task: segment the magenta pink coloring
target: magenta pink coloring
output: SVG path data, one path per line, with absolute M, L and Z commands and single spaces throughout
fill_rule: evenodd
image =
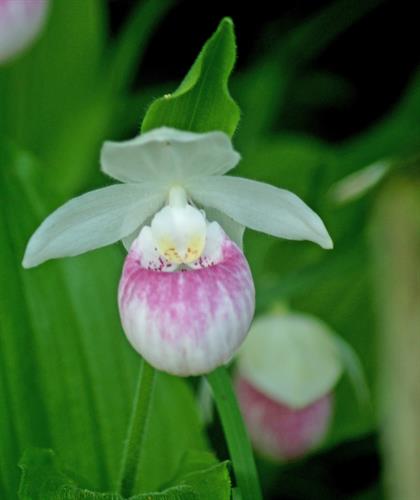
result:
M 207 373 L 230 360 L 246 336 L 254 313 L 255 303 L 255 292 L 251 273 L 247 262 L 241 250 L 225 236 L 223 242 L 219 261 L 207 267 L 169 272 L 148 268 L 142 262 L 137 246 L 133 244 L 125 262 L 119 288 L 119 307 L 123 328 L 131 344 L 148 362 L 157 368 L 170 373 L 183 376 Z
M 279 461 L 295 459 L 303 456 L 320 443 L 328 430 L 332 414 L 333 398 L 331 393 L 325 395 L 305 407 L 298 409 L 294 409 L 264 394 L 238 373 L 235 380 L 235 387 L 240 406 L 252 441 L 256 449 L 264 456 Z

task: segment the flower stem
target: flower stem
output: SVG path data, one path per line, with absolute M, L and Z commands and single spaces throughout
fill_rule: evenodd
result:
M 216 404 L 222 423 L 228 447 L 232 462 L 237 484 L 240 490 L 242 500 L 261 500 L 262 496 L 251 444 L 246 430 L 243 421 L 232 386 L 230 376 L 225 368 L 220 367 L 206 377 L 212 388 Z
M 378 341 L 379 361 L 379 392 L 382 421 L 381 430 L 385 484 L 389 498 L 418 499 L 420 489 L 420 385 L 420 337 L 419 332 L 420 314 L 420 182 L 413 172 L 401 169 L 401 172 L 395 174 L 384 187 L 376 203 L 375 217 L 371 228 L 373 257 L 376 268 L 376 286 L 380 333 Z
M 135 493 L 136 482 L 139 475 L 139 467 L 142 448 L 145 436 L 151 400 L 155 383 L 156 374 L 156 370 L 144 360 L 143 360 L 139 375 L 131 416 L 128 429 L 126 441 L 121 464 L 121 472 L 119 484 L 119 490 L 122 496 L 127 498 L 131 496 Z

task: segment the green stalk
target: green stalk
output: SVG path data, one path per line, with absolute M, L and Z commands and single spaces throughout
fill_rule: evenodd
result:
M 389 498 L 415 500 L 419 498 L 420 490 L 420 339 L 420 179 L 405 172 L 398 176 L 394 176 L 385 187 L 377 202 L 374 220 L 372 226 L 373 255 L 376 266 L 376 286 L 380 324 L 379 353 L 382 446 L 384 454 L 384 474 L 387 491 Z
M 224 367 L 220 367 L 207 376 L 208 381 L 212 388 L 216 404 L 222 423 L 230 455 L 232 462 L 237 484 L 240 490 L 242 500 L 261 500 L 262 496 L 251 444 L 242 418 L 232 386 L 231 380 L 227 371 Z
M 132 412 L 128 429 L 126 441 L 121 464 L 121 472 L 119 484 L 119 491 L 123 497 L 130 497 L 135 493 L 136 481 L 140 474 L 139 466 L 140 462 L 142 447 L 145 437 L 149 413 L 150 405 L 152 398 L 156 375 L 156 370 L 144 360 L 143 360 L 139 375 Z

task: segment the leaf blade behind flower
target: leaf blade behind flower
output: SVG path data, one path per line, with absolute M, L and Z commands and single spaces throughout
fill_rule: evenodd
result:
M 158 99 L 151 104 L 144 118 L 141 129 L 143 133 L 154 128 L 165 126 L 197 132 L 220 130 L 232 136 L 239 121 L 240 111 L 238 106 L 229 94 L 227 82 L 236 58 L 236 48 L 233 24 L 229 18 L 224 18 L 220 23 L 216 31 L 203 47 L 196 60 L 177 90 Z

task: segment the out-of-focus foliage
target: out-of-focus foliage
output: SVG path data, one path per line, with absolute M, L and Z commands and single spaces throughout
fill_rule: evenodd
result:
M 1 69 L 0 76 L 0 133 L 7 135 L 18 141 L 21 147 L 27 148 L 39 156 L 45 169 L 44 182 L 48 182 L 61 199 L 67 198 L 86 184 L 96 170 L 99 148 L 104 139 L 110 135 L 119 133 L 119 124 L 115 122 L 115 110 L 119 107 L 122 96 L 133 76 L 154 27 L 171 5 L 171 0 L 138 2 L 130 16 L 126 26 L 112 45 L 107 43 L 106 3 L 101 0 L 67 2 L 60 0 L 53 2 L 48 24 L 38 43 L 18 60 Z
M 2 282 L 0 307 L 1 329 L 2 404 L 0 415 L 1 434 L 0 455 L 2 496 L 12 498 L 17 488 L 18 470 L 14 466 L 25 448 L 34 445 L 53 448 L 65 461 L 67 465 L 89 479 L 96 489 L 112 489 L 115 485 L 139 364 L 138 356 L 130 349 L 121 331 L 115 297 L 122 261 L 121 250 L 115 247 L 67 261 L 53 262 L 38 269 L 23 271 L 21 259 L 28 236 L 35 228 L 45 213 L 42 202 L 30 179 L 41 176 L 41 171 L 29 156 L 2 141 L 0 159 L 0 187 L 2 200 L 0 257 L 2 273 Z M 184 380 L 159 374 L 152 410 L 153 414 L 145 448 L 151 450 L 143 467 L 145 474 L 144 488 L 156 489 L 173 474 L 186 449 L 206 450 L 206 446 L 192 393 Z
M 24 271 L 20 264 L 26 241 L 47 212 L 72 195 L 107 182 L 97 171 L 99 147 L 105 138 L 116 138 L 138 128 L 139 118 L 152 99 L 176 88 L 172 81 L 141 88 L 137 94 L 130 93 L 130 83 L 153 30 L 172 2 L 141 1 L 114 42 L 108 40 L 105 2 L 94 0 L 88 2 L 55 0 L 44 34 L 29 52 L 0 69 L 0 436 L 0 498 L 16 498 L 20 472 L 17 465 L 26 447 L 52 448 L 65 465 L 87 480 L 93 491 L 112 491 L 115 487 L 139 361 L 122 336 L 115 297 L 124 252 L 117 246 L 72 259 L 48 263 L 38 269 Z M 366 228 L 373 194 L 340 208 L 329 201 L 329 190 L 337 180 L 380 159 L 391 158 L 398 165 L 420 151 L 420 74 L 416 73 L 396 106 L 377 123 L 339 144 L 332 145 L 306 133 L 304 126 L 321 99 L 333 106 L 352 94 L 351 86 L 335 75 L 314 73 L 309 64 L 334 38 L 380 2 L 341 0 L 278 39 L 274 46 L 232 79 L 232 94 L 243 110 L 234 142 L 244 158 L 235 173 L 281 186 L 297 193 L 324 218 L 335 243 L 334 251 L 326 252 L 311 244 L 284 241 L 247 231 L 244 245 L 257 286 L 257 313 L 270 309 L 279 301 L 286 301 L 294 308 L 321 317 L 359 353 L 373 395 L 371 405 L 360 407 L 346 379 L 337 386 L 335 420 L 319 456 L 315 455 L 305 464 L 295 464 L 281 470 L 261 461 L 261 471 L 268 491 L 275 475 L 287 481 L 287 477 L 301 478 L 301 469 L 311 475 L 333 446 L 360 439 L 378 428 L 375 388 L 377 326 L 374 317 Z M 179 465 L 187 448 L 202 452 L 210 448 L 199 420 L 190 382 L 159 374 L 143 466 L 142 493 L 169 488 L 190 474 Z M 156 119 L 181 127 L 184 122 L 171 121 L 192 93 L 199 93 L 204 80 L 220 90 L 220 106 L 230 116 L 223 128 L 230 133 L 234 131 L 239 113 L 214 72 L 211 82 L 201 68 L 212 47 L 209 43 L 179 89 L 170 98 L 156 101 L 146 117 L 145 128 L 153 127 Z M 27 482 L 37 473 L 30 466 L 45 468 L 54 484 L 87 485 L 62 470 L 49 451 L 27 453 L 22 463 L 27 473 L 21 498 L 47 498 L 40 486 Z M 227 464 L 205 465 L 196 479 L 206 481 L 216 470 L 223 488 L 227 487 Z M 286 125 L 291 108 L 302 132 L 291 134 Z M 234 60 L 228 58 L 220 72 L 224 79 L 229 75 Z M 335 498 L 329 491 L 320 489 L 319 498 Z M 201 131 L 212 127 L 212 120 L 197 125 Z M 229 38 L 230 24 L 226 21 L 222 29 Z M 192 493 L 184 483 L 183 499 Z M 373 488 L 372 499 L 380 494 Z
M 31 449 L 26 451 L 20 463 L 23 472 L 19 492 L 19 500 L 56 500 L 61 499 L 84 500 L 124 500 L 121 495 L 114 493 L 97 493 L 91 490 L 84 480 L 72 473 L 62 468 L 52 450 Z M 226 462 L 219 464 L 211 454 L 203 452 L 201 453 L 189 454 L 185 456 L 176 474 L 168 484 L 164 491 L 139 494 L 130 497 L 131 500 L 224 500 L 230 497 L 230 480 Z

